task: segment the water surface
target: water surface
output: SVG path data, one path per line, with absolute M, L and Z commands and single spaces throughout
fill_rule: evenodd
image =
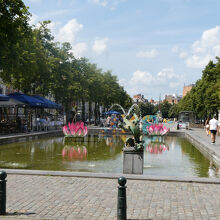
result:
M 59 137 L 39 139 L 25 142 L 20 142 L 2 145 L 0 147 L 0 168 L 6 168 L 44 170 L 67 171 L 93 172 L 112 173 L 122 173 L 123 157 L 122 148 L 127 137 L 125 135 L 119 136 L 90 135 L 83 140 L 79 140 L 70 144 L 64 144 L 63 137 Z M 145 138 L 144 163 L 144 174 L 150 175 L 163 176 L 196 177 L 218 177 L 216 170 L 211 166 L 209 161 L 194 147 L 185 139 L 180 137 L 167 136 L 161 137 Z

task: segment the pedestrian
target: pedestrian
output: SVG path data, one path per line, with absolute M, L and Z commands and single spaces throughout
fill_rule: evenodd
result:
M 209 135 L 210 129 L 209 130 L 210 124 L 209 126 L 210 117 L 208 117 L 205 122 L 205 128 L 207 136 Z
M 109 114 L 106 120 L 107 127 L 110 127 L 111 116 Z
M 37 131 L 40 131 L 41 130 L 40 126 L 41 128 L 40 118 L 39 114 L 36 119 L 36 125 Z
M 216 119 L 217 118 L 215 114 L 213 117 L 209 122 L 209 127 L 211 134 L 212 145 L 213 143 L 214 145 L 216 138 L 216 132 L 218 136 L 219 135 L 218 122 Z

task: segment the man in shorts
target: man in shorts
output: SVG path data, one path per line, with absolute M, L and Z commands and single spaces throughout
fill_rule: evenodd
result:
M 216 116 L 214 115 L 213 117 L 209 122 L 210 127 L 209 127 L 211 134 L 212 145 L 213 144 L 215 143 L 216 136 L 216 132 L 218 135 L 218 121 L 216 120 Z

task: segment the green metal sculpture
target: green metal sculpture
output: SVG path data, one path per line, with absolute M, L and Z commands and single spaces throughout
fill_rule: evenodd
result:
M 141 132 L 140 121 L 137 115 L 134 113 L 132 117 L 131 116 L 130 120 L 128 115 L 123 118 L 122 128 L 126 131 L 131 132 L 133 136 L 128 138 L 127 139 L 125 143 L 125 147 L 132 147 L 136 150 L 143 150 L 144 146 L 143 145 L 142 136 Z

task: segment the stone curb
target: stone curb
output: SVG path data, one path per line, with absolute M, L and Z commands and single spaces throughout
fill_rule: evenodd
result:
M 203 140 L 199 137 L 194 134 L 188 133 L 190 132 L 185 132 L 185 138 L 193 144 L 199 151 L 213 163 L 218 167 L 220 167 L 220 156 L 216 150 L 212 148 L 214 147 L 209 145 L 212 145 L 210 144 Z
M 38 139 L 38 137 L 49 136 L 54 136 L 54 134 L 58 134 L 59 135 L 63 134 L 61 130 L 51 130 L 53 131 L 41 132 L 28 133 L 20 134 L 16 134 L 5 136 L 0 137 L 0 145 L 2 144 L 18 142 L 31 140 L 34 139 Z
M 103 173 L 96 173 L 80 172 L 76 172 L 56 171 L 52 171 L 32 170 L 26 170 L 8 169 L 4 169 L 7 173 L 13 175 L 13 174 L 18 175 L 31 175 L 52 176 L 71 177 L 92 178 L 115 179 L 119 178 L 119 177 L 123 176 L 130 180 L 140 180 L 153 181 L 174 182 L 196 183 L 215 184 L 220 184 L 220 179 L 216 178 L 211 178 L 213 179 L 207 178 L 186 177 L 166 176 L 160 176 L 140 175 L 125 174 Z

